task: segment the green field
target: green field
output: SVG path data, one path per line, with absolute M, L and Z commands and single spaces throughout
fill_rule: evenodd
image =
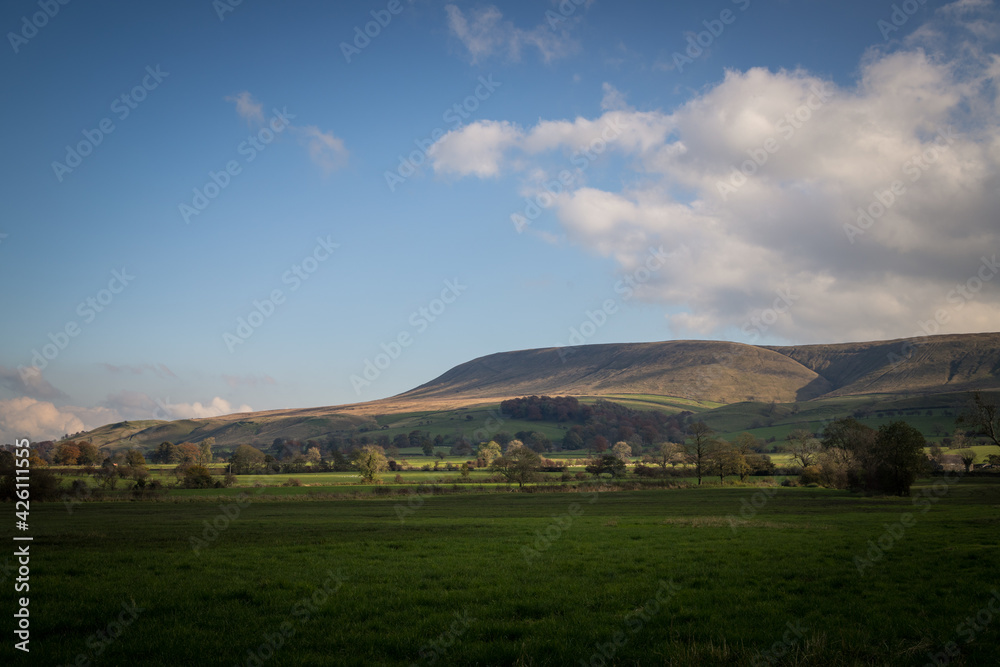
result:
M 873 498 L 816 488 L 711 487 L 628 492 L 484 493 L 374 497 L 365 500 L 268 502 L 252 495 L 235 516 L 236 489 L 226 489 L 229 519 L 217 501 L 82 503 L 69 513 L 63 503 L 32 504 L 31 664 L 174 665 L 370 665 L 374 664 L 539 665 L 754 665 L 923 665 L 953 641 L 961 655 L 947 664 L 992 665 L 1000 658 L 1000 613 L 970 637 L 963 620 L 989 607 L 1000 551 L 1000 481 L 971 476 L 953 484 L 931 479 L 914 486 L 914 499 Z M 860 574 L 855 557 L 877 556 Z M 2 649 L 4 664 L 13 664 L 10 638 Z M 771 664 L 759 651 L 784 652 Z M 881 538 L 885 553 L 868 552 Z M 191 538 L 203 539 L 196 554 Z

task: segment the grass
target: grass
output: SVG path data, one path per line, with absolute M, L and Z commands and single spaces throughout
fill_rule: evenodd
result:
M 219 502 L 157 503 L 84 503 L 68 513 L 62 503 L 32 504 L 32 664 L 69 664 L 79 657 L 109 665 L 245 665 L 252 653 L 269 665 L 466 664 L 470 665 L 699 664 L 751 665 L 786 634 L 791 643 L 780 665 L 923 665 L 950 640 L 959 643 L 962 658 L 949 664 L 996 664 L 1000 615 L 969 644 L 958 626 L 989 603 L 1000 545 L 1000 482 L 968 477 L 936 496 L 929 480 L 914 488 L 915 499 L 937 498 L 923 514 L 911 499 L 870 498 L 822 489 L 774 488 L 772 497 L 755 488 L 721 487 L 606 493 L 485 493 L 358 500 L 266 502 L 255 496 L 237 516 L 224 520 Z M 907 511 L 916 521 L 861 575 L 854 561 Z M 143 609 L 120 626 L 124 603 Z M 12 665 L 10 639 L 0 650 L 0 660 Z M 110 629 L 121 637 L 105 644 L 96 633 Z M 197 553 L 191 547 L 192 536 L 207 540 Z M 221 529 L 206 534 L 206 522 Z M 787 635 L 789 624 L 802 636 Z

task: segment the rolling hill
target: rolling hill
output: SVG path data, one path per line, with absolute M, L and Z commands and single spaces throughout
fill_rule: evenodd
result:
M 307 439 L 345 430 L 382 428 L 378 416 L 453 410 L 474 406 L 494 405 L 507 398 L 529 395 L 620 396 L 663 396 L 699 404 L 771 403 L 792 404 L 860 397 L 890 400 L 916 396 L 952 395 L 977 389 L 1000 390 L 1000 333 L 983 333 L 843 344 L 790 346 L 760 346 L 714 341 L 683 341 L 588 345 L 569 348 L 549 348 L 496 353 L 458 365 L 437 378 L 403 394 L 381 400 L 348 405 L 235 414 L 206 419 L 117 423 L 77 436 L 109 448 L 154 446 L 163 440 L 196 442 L 210 436 L 222 447 L 243 443 L 265 444 L 277 437 Z

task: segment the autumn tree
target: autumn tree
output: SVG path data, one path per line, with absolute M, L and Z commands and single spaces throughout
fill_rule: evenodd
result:
M 388 462 L 382 448 L 376 445 L 367 445 L 355 451 L 352 458 L 355 465 L 358 469 L 364 482 L 370 483 L 380 481 L 380 474 L 388 468 Z
M 477 462 L 480 467 L 489 467 L 495 459 L 499 458 L 502 454 L 500 445 L 495 441 L 492 440 L 487 443 L 480 444 L 477 450 Z
M 200 449 L 198 445 L 190 442 L 183 442 L 176 446 L 179 457 L 181 463 L 195 463 L 198 461 L 200 454 Z
M 54 456 L 54 460 L 57 464 L 68 465 L 77 465 L 80 455 L 80 451 L 78 447 L 74 442 L 60 444 Z
M 130 467 L 141 466 L 145 466 L 146 462 L 145 458 L 141 452 L 137 449 L 129 449 L 126 454 L 126 462 Z

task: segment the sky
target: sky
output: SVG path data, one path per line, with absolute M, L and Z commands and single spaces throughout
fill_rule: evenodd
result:
M 1000 330 L 997 253 L 1000 237 L 1000 15 L 994 1 L 730 0 L 665 2 L 555 1 L 499 3 L 425 0 L 338 3 L 201 0 L 98 3 L 14 0 L 0 7 L 3 136 L 0 235 L 0 440 L 47 439 L 123 420 L 205 417 L 243 411 L 345 404 L 396 395 L 476 357 L 509 350 L 598 343 L 707 339 L 771 345 L 827 343 Z

